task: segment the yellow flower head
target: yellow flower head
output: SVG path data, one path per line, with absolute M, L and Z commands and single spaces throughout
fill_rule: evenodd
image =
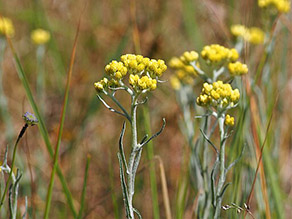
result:
M 107 78 L 104 78 L 98 82 L 96 82 L 95 81 L 94 86 L 97 92 L 101 92 L 102 91 L 107 87 L 109 82 Z
M 185 65 L 184 64 L 179 58 L 175 57 L 173 57 L 169 62 L 169 66 L 174 69 L 179 69 L 184 68 Z
M 264 33 L 260 28 L 254 27 L 248 28 L 243 25 L 236 24 L 238 25 L 232 25 L 231 28 L 231 32 L 234 36 L 238 37 L 242 37 L 244 40 L 253 44 L 260 44 L 264 43 L 265 38 L 265 34 Z
M 234 63 L 229 63 L 228 66 L 229 71 L 231 75 L 235 76 L 239 76 L 245 74 L 247 74 L 248 70 L 248 69 L 246 64 L 242 64 L 242 63 L 238 61 Z
M 252 29 L 251 27 L 245 37 L 245 40 L 253 44 L 260 44 L 264 43 L 265 38 L 265 34 L 264 33 L 261 29 L 256 27 L 252 27 Z
M 288 13 L 290 9 L 290 1 L 288 0 L 258 0 L 258 3 L 259 7 L 266 9 L 270 9 L 280 13 Z
M 207 107 L 212 106 L 218 109 L 223 109 L 227 107 L 232 107 L 239 101 L 240 95 L 239 90 L 237 89 L 232 89 L 231 85 L 227 83 L 225 84 L 221 81 L 216 81 L 211 84 L 207 83 L 203 83 L 203 88 L 201 93 L 197 99 L 197 104 L 201 106 L 205 106 Z
M 124 66 L 123 62 L 118 62 L 114 60 L 115 61 L 113 61 L 107 65 L 106 64 L 105 71 L 109 76 L 114 78 L 118 80 L 122 79 L 127 73 L 128 70 L 127 67 Z
M 122 56 L 121 55 L 121 60 L 125 67 L 128 69 L 129 73 L 134 74 L 138 74 L 147 71 L 150 73 L 151 77 L 161 77 L 164 72 L 166 71 L 167 67 L 164 61 L 159 59 L 160 60 L 150 59 L 141 55 L 127 54 Z
M 32 42 L 38 45 L 45 44 L 50 40 L 50 33 L 48 31 L 41 29 L 36 29 L 34 30 L 33 30 L 31 34 L 31 38 Z
M 141 78 L 137 75 L 135 75 L 131 74 L 129 78 L 129 82 L 132 87 L 137 91 L 142 91 L 155 90 L 157 86 L 157 80 L 155 79 L 153 79 L 147 76 L 142 76 Z
M 3 35 L 7 35 L 8 37 L 12 37 L 14 34 L 14 27 L 12 21 L 8 18 L 4 17 L 0 17 L 0 36 Z
M 187 50 L 186 52 L 184 52 L 182 56 L 181 55 L 180 60 L 184 63 L 188 65 L 190 63 L 194 61 L 198 60 L 199 56 L 197 52 L 193 51 L 188 52 Z
M 171 77 L 171 81 L 172 87 L 176 90 L 178 90 L 181 86 L 181 84 L 193 84 L 194 82 L 194 78 L 196 78 L 197 74 L 197 72 L 193 66 L 195 63 L 197 67 L 200 68 L 199 62 L 194 62 L 198 60 L 199 56 L 199 54 L 195 51 L 186 51 L 179 57 L 181 58 L 175 57 L 173 57 L 169 62 L 169 66 L 174 69 L 176 70 L 175 75 Z
M 211 45 L 205 46 L 201 52 L 202 57 L 209 63 L 213 63 L 218 64 L 216 63 L 231 62 L 229 61 L 233 62 L 237 60 L 239 56 L 238 52 L 233 48 L 234 49 L 229 49 L 217 44 L 213 44 Z
M 227 114 L 225 118 L 225 125 L 230 126 L 234 126 L 234 117 L 233 117 L 228 114 Z
M 95 83 L 94 85 L 97 91 L 100 92 L 107 88 L 115 88 L 119 87 L 124 89 L 126 85 L 123 80 L 129 74 L 128 82 L 135 92 L 139 93 L 141 92 L 146 93 L 144 92 L 155 90 L 157 87 L 157 80 L 163 73 L 167 68 L 164 61 L 160 60 L 150 59 L 141 55 L 127 54 L 122 55 L 120 61 L 113 60 L 105 66 L 105 71 L 109 78 L 109 79 L 105 78 L 102 80 Z
M 244 25 L 236 24 L 237 25 L 232 25 L 230 29 L 232 34 L 237 37 L 243 37 L 248 31 L 248 30 Z
M 161 77 L 163 72 L 165 72 L 167 68 L 167 67 L 164 61 L 159 59 L 160 60 L 151 59 L 149 63 L 148 62 L 147 71 L 149 71 L 151 76 L 154 77 Z

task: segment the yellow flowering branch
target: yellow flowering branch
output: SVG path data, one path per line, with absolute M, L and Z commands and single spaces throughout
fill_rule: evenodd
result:
M 143 147 L 162 132 L 165 126 L 165 120 L 163 120 L 163 126 L 158 132 L 150 137 L 150 138 L 146 135 L 139 144 L 138 142 L 137 123 L 137 107 L 145 102 L 149 99 L 146 97 L 140 101 L 141 97 L 145 94 L 156 89 L 159 82 L 160 82 L 159 78 L 167 68 L 163 60 L 150 59 L 141 55 L 125 54 L 127 55 L 122 55 L 120 61 L 114 60 L 105 66 L 105 71 L 108 77 L 105 77 L 99 81 L 94 83 L 94 86 L 97 92 L 97 96 L 102 103 L 111 111 L 123 116 L 130 122 L 131 128 L 131 150 L 128 162 L 127 162 L 123 147 L 123 139 L 126 126 L 124 122 L 120 136 L 118 157 L 120 166 L 120 171 L 121 185 L 123 194 L 126 213 L 126 217 L 129 219 L 134 219 L 134 214 L 137 214 L 140 219 L 142 217 L 138 210 L 133 207 L 133 198 L 135 191 L 135 178 L 142 152 Z M 131 103 L 130 114 L 115 97 L 115 92 L 120 90 L 124 90 L 131 96 Z M 100 95 L 102 93 L 109 97 L 120 109 L 121 111 L 116 110 L 108 105 Z

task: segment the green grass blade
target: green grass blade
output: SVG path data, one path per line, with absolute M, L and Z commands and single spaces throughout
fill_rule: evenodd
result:
M 41 134 L 43 138 L 48 151 L 49 151 L 50 156 L 53 157 L 53 150 L 49 139 L 49 135 L 45 125 L 43 119 L 40 114 L 37 106 L 35 102 L 25 73 L 11 41 L 8 37 L 7 39 L 8 43 L 13 55 L 15 62 L 18 75 L 25 89 L 27 97 L 35 114 L 39 121 L 39 125 L 38 126 Z M 57 172 L 65 194 L 67 199 L 68 204 L 73 215 L 77 215 L 73 203 L 73 199 L 62 172 L 59 166 L 57 166 Z
M 194 2 L 190 0 L 184 0 L 182 1 L 183 7 L 183 12 L 184 10 L 183 16 L 184 20 L 184 24 L 188 35 L 191 40 L 191 41 L 196 48 L 200 48 L 202 41 L 201 32 L 200 34 L 200 29 L 196 21 L 197 21 L 196 17 L 195 15 L 197 10 L 196 9 L 194 5 Z
M 114 217 L 115 219 L 119 219 L 120 217 L 119 209 L 119 205 L 117 199 L 117 197 L 115 191 L 115 185 L 114 180 L 115 182 L 113 169 L 112 162 L 113 164 L 112 158 L 110 152 L 109 154 L 110 159 L 109 166 L 109 174 L 111 190 L 111 196 L 113 205 L 114 213 Z M 122 156 L 121 157 L 122 159 Z
M 88 175 L 89 165 L 90 165 L 91 157 L 92 156 L 88 155 L 87 158 L 85 170 L 85 172 L 83 184 L 82 195 L 81 194 L 80 208 L 79 213 L 77 218 L 80 219 L 82 218 L 83 210 L 84 212 L 84 207 L 86 191 Z
M 153 218 L 155 219 L 159 219 L 160 217 L 159 208 L 158 195 L 157 188 L 157 184 L 155 168 L 155 164 L 153 161 L 154 154 L 153 150 L 154 144 L 153 146 L 153 141 L 151 141 L 147 144 L 146 148 L 147 158 L 150 162 L 150 183 L 152 199 L 153 213 Z M 146 134 L 148 134 L 148 136 L 151 136 L 150 116 L 148 104 L 146 103 L 143 108 L 144 125 L 145 127 Z
M 80 17 L 77 29 L 72 52 L 71 56 L 69 69 L 68 72 L 66 85 L 64 97 L 63 104 L 59 126 L 57 142 L 54 156 L 53 167 L 51 174 L 51 178 L 47 195 L 47 198 L 45 211 L 44 218 L 48 219 L 49 215 L 50 207 L 51 203 L 52 193 L 54 182 L 54 178 L 58 163 L 59 151 L 60 146 L 62 137 L 63 129 L 65 118 L 66 111 L 68 103 L 70 84 L 72 76 L 73 65 L 74 63 L 76 51 L 77 41 L 79 34 L 81 17 Z

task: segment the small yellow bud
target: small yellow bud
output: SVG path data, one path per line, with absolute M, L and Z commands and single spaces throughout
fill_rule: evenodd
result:
M 145 65 L 142 63 L 138 65 L 137 68 L 138 72 L 142 72 L 145 68 Z
M 169 66 L 175 69 L 178 69 L 183 67 L 184 65 L 182 61 L 178 58 L 177 57 L 173 57 L 169 62 Z
M 216 101 L 217 100 L 221 97 L 220 96 L 215 90 L 212 90 L 211 93 L 212 99 L 213 97 Z
M 229 57 L 232 62 L 236 61 L 239 57 L 239 55 L 236 49 L 232 48 L 230 51 L 230 57 Z
M 141 55 L 137 55 L 136 58 L 137 62 L 141 63 L 143 60 L 143 56 Z
M 142 63 L 146 66 L 148 66 L 150 61 L 150 59 L 148 58 L 143 58 L 143 59 Z
M 137 83 L 139 79 L 139 77 L 140 76 L 131 74 L 129 78 L 129 83 L 133 86 L 135 86 Z
M 95 89 L 99 92 L 103 90 L 104 89 L 103 85 L 99 82 L 95 82 L 94 85 Z
M 116 71 L 115 76 L 117 79 L 120 79 L 124 76 L 120 73 L 122 72 L 117 72 Z
M 234 126 L 234 117 L 231 117 L 231 116 L 227 114 L 225 118 L 225 125 L 230 126 Z
M 138 65 L 136 60 L 131 60 L 129 63 L 129 67 L 133 69 L 137 68 L 137 64 Z

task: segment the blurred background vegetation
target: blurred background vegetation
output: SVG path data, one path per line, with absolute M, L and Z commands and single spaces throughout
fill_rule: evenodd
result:
M 2 16 L 11 18 L 15 27 L 15 35 L 12 40 L 28 78 L 34 96 L 42 114 L 53 146 L 57 140 L 57 134 L 68 68 L 79 17 L 82 17 L 76 55 L 60 152 L 60 165 L 74 199 L 74 204 L 78 209 L 82 189 L 86 159 L 89 153 L 92 159 L 89 170 L 84 218 L 121 218 L 124 214 L 117 156 L 119 135 L 124 119 L 109 112 L 97 99 L 93 84 L 103 76 L 105 65 L 113 59 L 118 59 L 121 54 L 140 52 L 144 56 L 163 59 L 167 61 L 173 56 L 177 56 L 188 50 L 200 51 L 204 45 L 214 43 L 232 47 L 233 40 L 229 30 L 230 25 L 239 23 L 251 26 L 267 27 L 267 19 L 258 7 L 255 0 L 240 1 L 230 0 L 181 0 L 158 0 L 138 1 L 122 0 L 72 1 L 4 0 L 0 2 L 0 12 Z M 292 176 L 291 172 L 292 158 L 292 109 L 292 47 L 291 34 L 292 28 L 291 13 L 279 16 L 276 28 L 277 33 L 274 50 L 269 57 L 271 72 L 269 85 L 281 91 L 279 103 L 276 108 L 266 152 L 271 156 L 264 158 L 265 167 L 274 169 L 266 172 L 267 183 L 271 212 L 276 211 L 272 189 L 276 187 L 282 209 L 287 216 L 292 214 Z M 169 83 L 165 83 L 153 93 L 149 103 L 152 132 L 156 131 L 160 126 L 162 117 L 166 117 L 167 125 L 164 131 L 154 142 L 154 154 L 160 156 L 164 165 L 172 212 L 176 216 L 179 183 L 181 176 L 188 173 L 188 147 L 184 137 L 179 128 L 179 122 L 182 116 Z M 52 162 L 36 125 L 28 131 L 18 150 L 17 166 L 23 171 L 24 176 L 21 180 L 19 206 L 23 206 L 25 195 L 29 200 L 29 212 L 37 218 L 43 214 L 51 170 Z M 15 139 L 23 124 L 21 116 L 24 112 L 32 110 L 24 88 L 17 74 L 11 51 L 6 49 L 2 66 L 3 74 L 3 90 L 8 102 L 8 114 Z M 149 163 L 144 152 L 136 182 L 135 207 L 139 209 L 144 218 L 153 218 L 149 176 Z M 30 32 L 37 28 L 42 28 L 51 32 L 51 40 L 46 47 L 44 61 L 45 81 L 44 96 L 38 99 L 36 87 L 37 82 L 36 47 L 31 41 Z M 252 175 L 236 178 L 238 169 L 234 168 L 228 180 L 232 182 L 239 180 L 238 187 L 230 186 L 225 204 L 238 200 L 242 192 L 247 195 L 256 166 L 254 151 L 248 149 L 240 166 L 249 169 Z M 58 178 L 56 177 L 52 202 L 51 218 L 72 218 Z M 246 47 L 245 60 L 249 67 L 249 77 L 254 77 L 263 53 L 263 46 L 258 46 L 250 52 Z M 190 218 L 196 194 L 188 183 L 185 189 L 186 201 L 183 208 L 183 218 Z M 0 133 L 1 159 L 6 145 L 12 150 L 12 145 L 5 133 L 8 128 L 1 114 Z M 165 218 L 159 172 L 157 167 L 158 198 L 161 218 Z M 266 87 L 260 100 L 264 103 L 276 95 Z M 261 209 L 259 202 L 253 201 L 251 210 Z M 141 110 L 139 113 L 142 130 L 145 122 Z M 167 81 L 172 72 L 168 69 L 163 78 Z M 257 126 L 265 131 L 269 113 L 263 126 Z M 119 97 L 126 102 L 130 101 L 122 93 Z M 267 110 L 260 107 L 262 103 L 258 102 L 258 110 Z M 259 186 L 254 189 L 260 192 Z M 129 142 L 124 143 L 129 146 Z

